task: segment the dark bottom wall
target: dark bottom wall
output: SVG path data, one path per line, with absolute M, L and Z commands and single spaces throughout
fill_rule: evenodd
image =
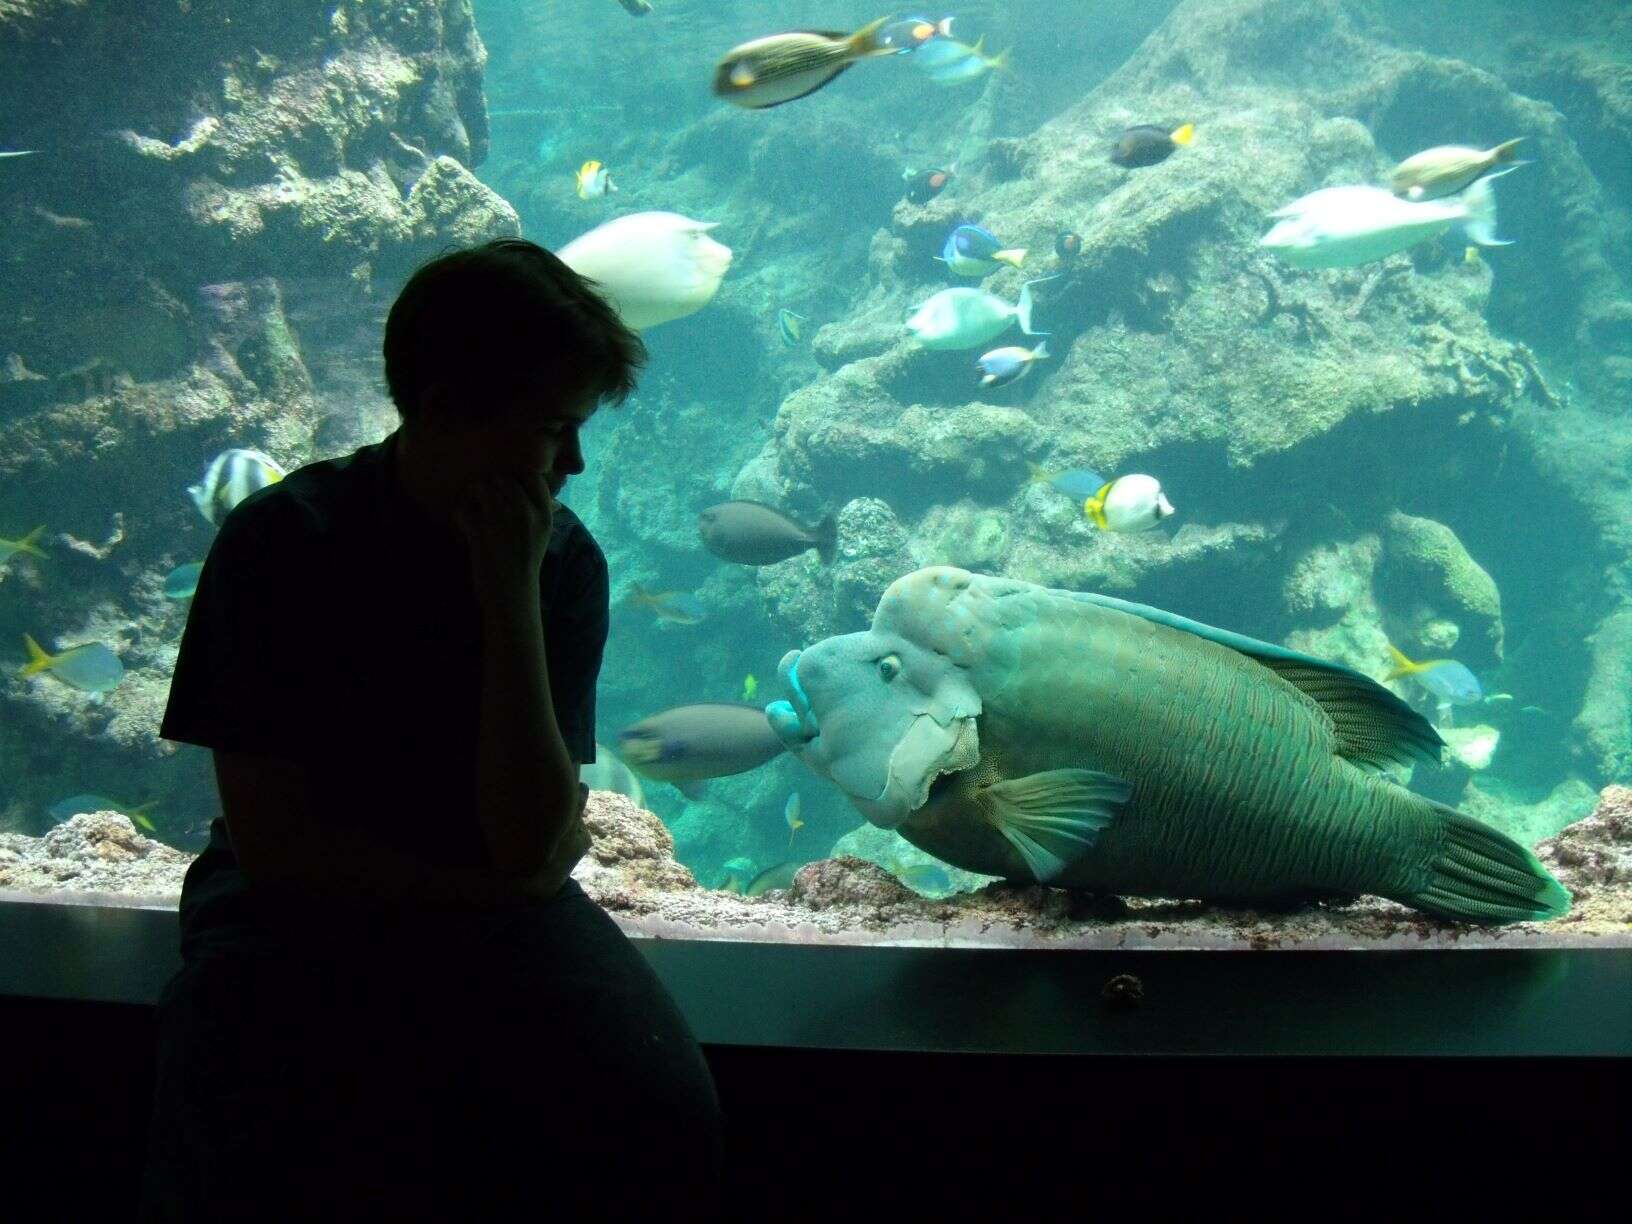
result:
M 1064 1209 L 1093 1224 L 1115 1214 L 1342 1219 L 1362 1214 L 1395 1218 L 1489 1207 L 1509 1218 L 1522 1204 L 1560 1219 L 1619 1201 L 1632 1085 L 1627 1059 L 1377 1059 L 961 1055 L 823 1051 L 715 1045 L 707 1050 L 732 1129 L 723 1210 L 709 1219 L 868 1218 L 885 1209 L 907 1220 L 942 1215 L 1028 1220 L 1036 1208 Z M 0 1004 L 0 1215 L 9 1221 L 128 1219 L 134 1200 L 151 1086 L 152 1012 L 148 1007 L 3 998 Z

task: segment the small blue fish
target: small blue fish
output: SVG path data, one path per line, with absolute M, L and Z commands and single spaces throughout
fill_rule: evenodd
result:
M 1477 703 L 1484 698 L 1482 687 L 1474 673 L 1462 663 L 1452 660 L 1434 660 L 1414 662 L 1390 644 L 1389 650 L 1395 666 L 1385 679 L 1391 680 L 1409 676 L 1440 701 L 1450 705 L 1463 705 Z
M 935 38 L 950 39 L 954 19 L 951 15 L 937 22 L 923 16 L 911 16 L 888 24 L 879 32 L 878 40 L 881 45 L 895 50 L 897 54 L 912 53 Z
M 124 676 L 124 668 L 117 655 L 103 643 L 90 643 L 74 646 L 56 655 L 49 654 L 31 636 L 24 634 L 24 642 L 29 654 L 29 661 L 18 674 L 26 678 L 46 671 L 69 686 L 84 691 L 98 693 L 110 691 L 118 685 Z
M 996 56 L 987 56 L 983 50 L 983 36 L 973 45 L 964 44 L 948 38 L 934 39 L 914 54 L 914 63 L 938 84 L 947 85 L 971 81 L 994 69 L 1007 69 L 1010 52 L 1006 50 Z
M 1027 482 L 1046 484 L 1076 501 L 1092 497 L 1107 483 L 1101 474 L 1088 469 L 1073 468 L 1056 471 L 1045 471 L 1035 464 L 1027 464 L 1031 471 Z
M 1049 357 L 1045 339 L 1031 349 L 1018 346 L 1007 346 L 989 351 L 977 360 L 977 369 L 981 374 L 980 383 L 982 387 L 1004 386 L 1019 380 L 1030 370 L 1032 363 Z
M 196 592 L 198 579 L 202 569 L 202 562 L 194 562 L 182 565 L 171 571 L 164 580 L 163 593 L 168 599 L 179 600 L 191 598 Z
M 779 309 L 777 316 L 777 324 L 779 335 L 783 343 L 789 347 L 796 347 L 803 341 L 803 326 L 809 319 L 786 309 Z
M 946 264 L 958 276 L 979 277 L 995 271 L 1003 264 L 1020 268 L 1027 252 L 1025 248 L 1004 248 L 1002 243 L 988 231 L 978 226 L 965 224 L 956 227 L 948 236 L 938 259 Z
M 953 885 L 950 877 L 944 868 L 931 864 L 918 863 L 901 869 L 895 873 L 898 879 L 916 892 L 935 894 L 944 894 L 953 891 Z

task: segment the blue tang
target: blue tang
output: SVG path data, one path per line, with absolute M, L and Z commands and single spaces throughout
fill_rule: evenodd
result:
M 1027 252 L 1025 248 L 1006 248 L 993 234 L 978 225 L 966 224 L 957 226 L 948 236 L 938 259 L 946 264 L 957 275 L 968 277 L 980 277 L 996 271 L 1002 264 L 1020 268 Z

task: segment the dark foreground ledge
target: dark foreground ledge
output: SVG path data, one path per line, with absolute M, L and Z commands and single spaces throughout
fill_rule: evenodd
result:
M 676 998 L 704 1045 L 941 1053 L 1111 1055 L 1546 1056 L 1632 1056 L 1632 948 L 1537 948 L 1368 952 L 1044 951 L 875 947 L 803 947 L 796 944 L 637 939 L 637 945 Z M 178 964 L 175 911 L 40 901 L 0 901 L 0 996 L 149 1006 Z M 1137 977 L 1142 1001 L 1118 1008 L 1104 998 L 1107 982 L 1121 974 Z
M 642 939 L 636 941 L 693 1024 L 714 1074 L 728 1121 L 727 1201 L 715 1220 L 866 1218 L 888 1211 L 903 1218 L 1036 1219 L 1045 1207 L 1099 1219 L 1111 1210 L 1161 1218 L 1198 1198 L 1335 1218 L 1396 1218 L 1401 1201 L 1454 1200 L 1459 1212 L 1603 1208 L 1621 1179 L 1593 1174 L 1618 1166 L 1632 1058 L 1632 948 L 1590 948 L 1397 951 L 1039 951 L 845 947 Z M 0 902 L 0 1039 L 5 1042 L 7 1105 L 0 1119 L 0 1174 L 9 1202 L 48 1201 L 50 1209 L 16 1219 L 129 1219 L 142 1164 L 152 1081 L 153 1001 L 177 962 L 176 912 L 36 900 Z M 1141 1004 L 1120 1010 L 1101 997 L 1108 979 L 1127 973 L 1141 979 Z

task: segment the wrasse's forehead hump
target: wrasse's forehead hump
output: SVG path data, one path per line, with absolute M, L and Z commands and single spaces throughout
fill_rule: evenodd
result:
M 949 566 L 921 569 L 894 581 L 883 595 L 874 618 L 875 630 L 895 634 L 962 667 L 971 667 L 989 653 L 992 635 L 1003 628 L 995 600 L 1009 584 Z

